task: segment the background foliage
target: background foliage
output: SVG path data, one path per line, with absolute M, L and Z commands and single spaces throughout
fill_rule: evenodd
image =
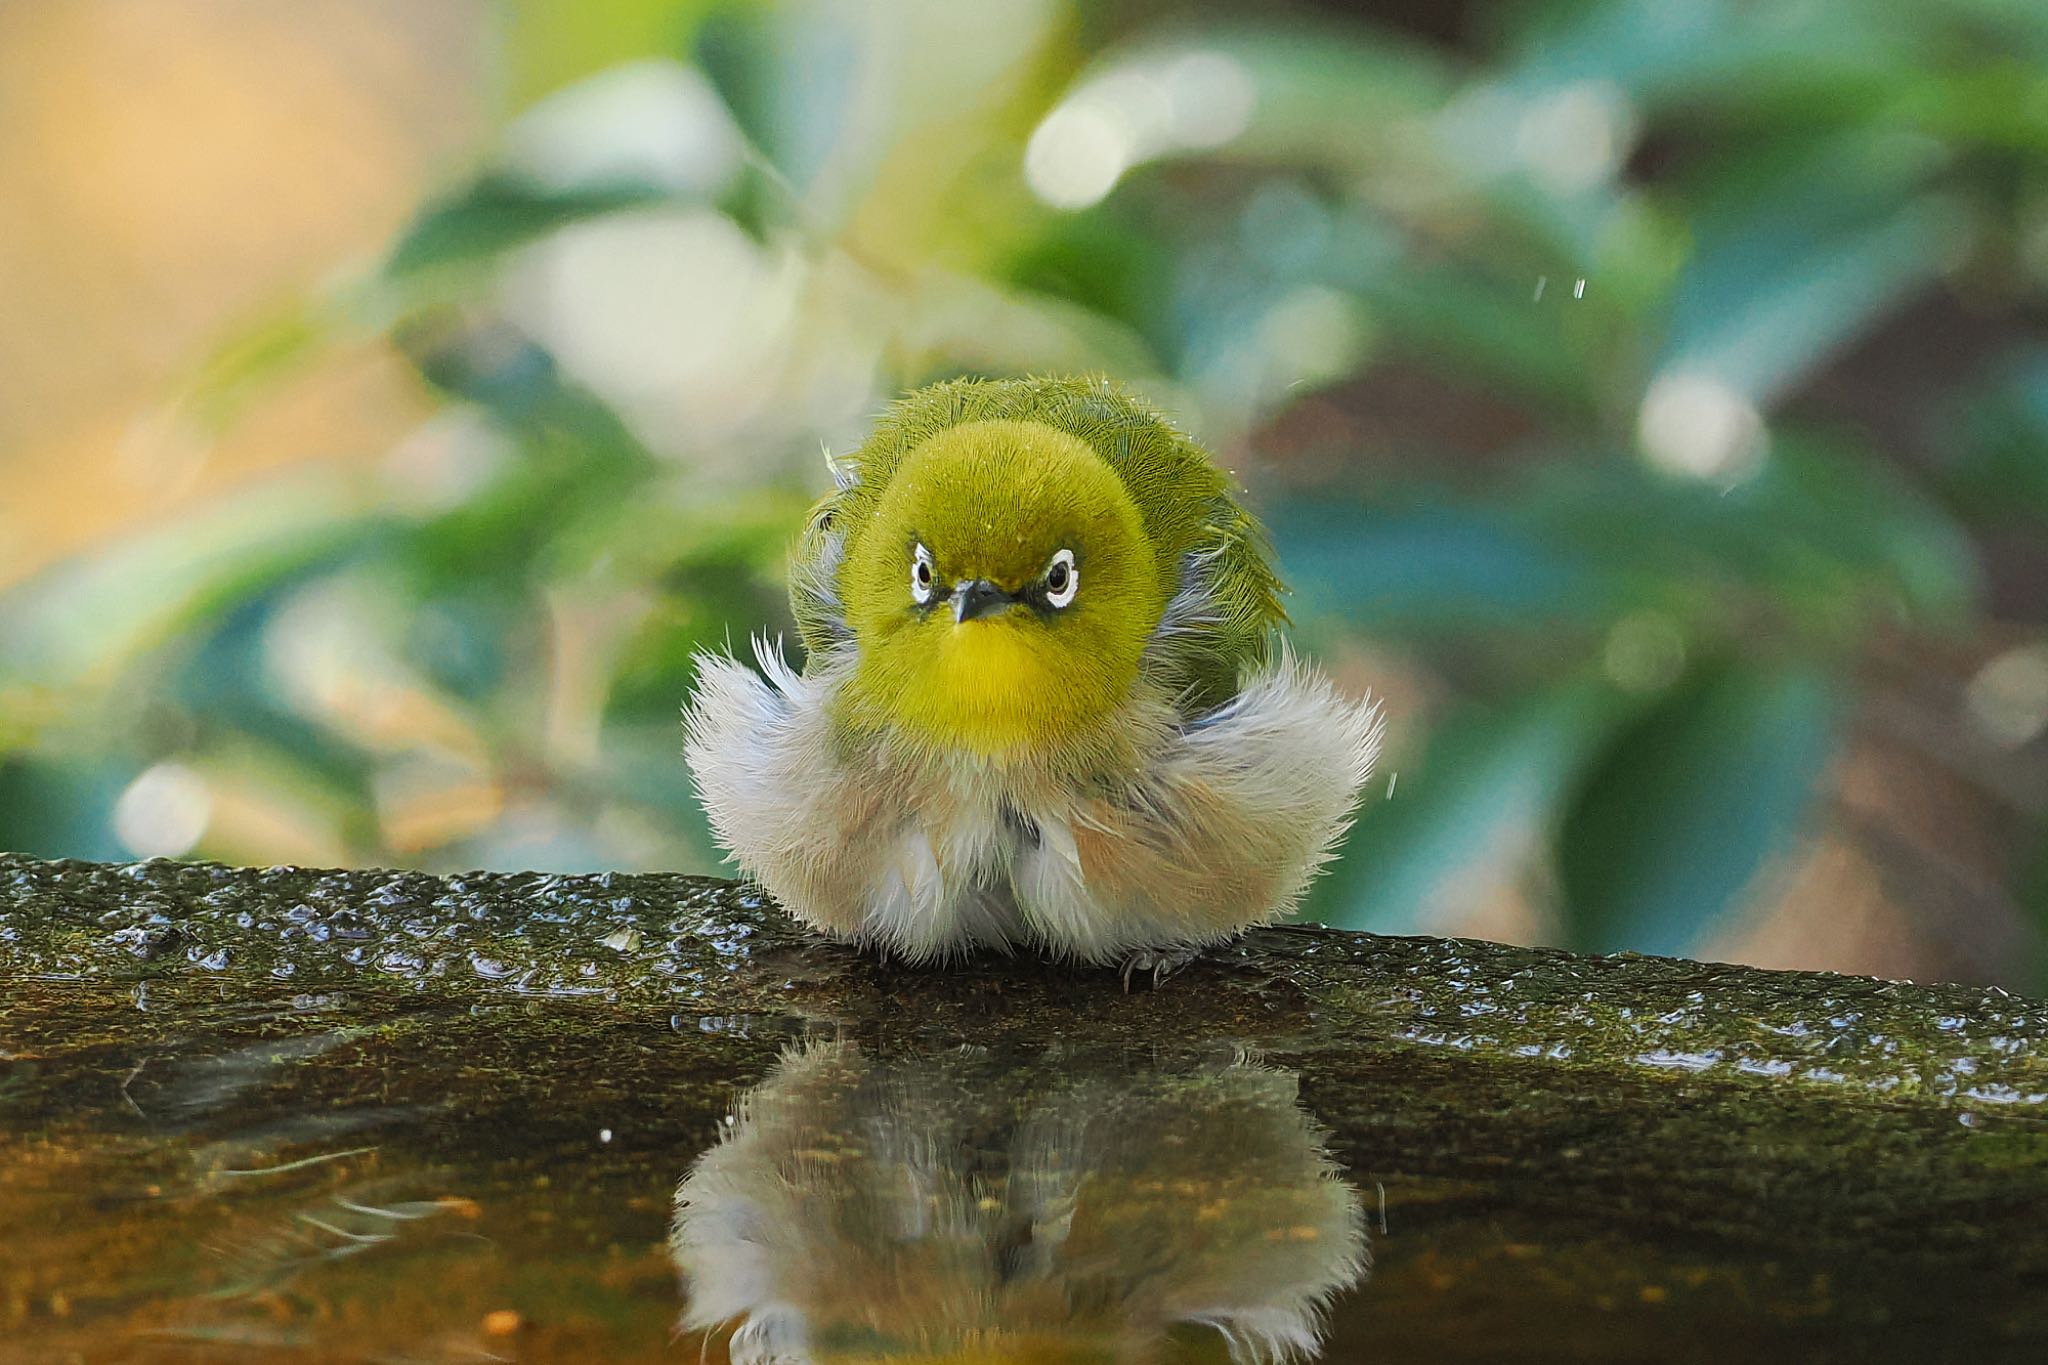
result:
M 2048 9 L 2027 0 L 1530 0 L 1493 6 L 863 3 L 531 2 L 483 14 L 454 38 L 368 6 L 473 111 L 418 207 L 374 259 L 300 270 L 163 372 L 157 403 L 120 435 L 121 458 L 199 468 L 338 372 L 373 364 L 405 433 L 335 448 L 282 426 L 260 475 L 200 484 L 61 553 L 18 555 L 0 609 L 0 845 L 53 854 L 550 867 L 715 865 L 677 750 L 692 651 L 787 626 L 781 555 L 824 467 L 893 392 L 951 374 L 1107 370 L 1174 410 L 1239 472 L 1276 534 L 1301 634 L 1351 688 L 1386 692 L 1395 718 L 1389 772 L 1309 914 L 1359 928 L 1456 932 L 2042 985 L 2048 729 Z M 89 458 L 14 527 L 102 495 Z M 212 221 L 277 215 L 250 201 L 201 205 Z

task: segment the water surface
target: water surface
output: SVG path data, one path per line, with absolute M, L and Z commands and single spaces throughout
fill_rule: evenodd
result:
M 1263 1024 L 1203 1031 L 1170 1014 L 1173 991 L 1215 994 L 1221 968 L 1196 967 L 1154 996 L 1123 997 L 1106 974 L 1070 973 L 1027 1010 L 1009 1007 L 998 964 L 982 1022 L 919 1012 L 917 979 L 864 1015 L 683 1013 L 618 1002 L 514 999 L 465 1004 L 376 989 L 306 993 L 189 976 L 148 982 L 13 981 L 0 1024 L 0 1356 L 29 1361 L 767 1360 L 1225 1361 L 1312 1354 L 1328 1360 L 2020 1360 L 2048 1358 L 2048 1237 L 2038 1196 L 2048 1133 L 2036 1118 L 1987 1107 L 1891 1103 L 1676 1067 L 1625 1071 L 1330 1032 L 1314 1010 L 1278 1006 Z

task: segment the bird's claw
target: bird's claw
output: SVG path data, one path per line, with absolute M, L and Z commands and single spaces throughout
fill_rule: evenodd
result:
M 1125 959 L 1121 969 L 1121 979 L 1124 991 L 1128 994 L 1134 973 L 1151 972 L 1151 987 L 1157 988 L 1166 978 L 1193 961 L 1200 955 L 1200 949 L 1191 945 L 1171 948 L 1151 948 L 1138 950 Z

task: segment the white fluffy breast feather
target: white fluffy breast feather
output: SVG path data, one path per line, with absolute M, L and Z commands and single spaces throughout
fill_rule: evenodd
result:
M 1192 721 L 1179 721 L 1160 698 L 1136 698 L 1121 720 L 1141 755 L 1136 770 L 1061 781 L 1045 765 L 906 757 L 885 742 L 846 737 L 832 723 L 830 701 L 849 667 L 847 659 L 816 655 L 805 675 L 794 673 L 767 640 L 754 642 L 764 678 L 727 656 L 699 656 L 699 686 L 686 714 L 686 757 L 718 840 L 735 862 L 797 916 L 822 929 L 919 960 L 1022 943 L 1095 964 L 1215 942 L 1289 912 L 1344 832 L 1375 761 L 1383 728 L 1378 706 L 1347 699 L 1284 648 L 1228 704 Z

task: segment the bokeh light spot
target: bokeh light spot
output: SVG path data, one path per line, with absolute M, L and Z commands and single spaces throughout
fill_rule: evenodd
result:
M 1234 140 L 1248 128 L 1257 103 L 1256 86 L 1240 62 L 1221 53 L 1197 51 L 1133 63 L 1083 83 L 1045 117 L 1026 144 L 1024 176 L 1033 193 L 1052 207 L 1080 210 L 1101 201 L 1133 166 L 1172 152 L 1213 149 Z
M 1728 485 L 1743 481 L 1760 469 L 1766 446 L 1765 427 L 1760 412 L 1748 397 L 1718 377 L 1691 371 L 1662 375 L 1650 385 L 1639 412 L 1638 438 L 1644 457 L 1654 466 L 1670 474 Z
M 1256 87 L 1240 62 L 1219 52 L 1189 52 L 1172 63 L 1163 75 L 1171 111 L 1170 133 L 1174 143 L 1185 149 L 1209 149 L 1225 145 L 1246 132 L 1256 105 Z
M 2019 748 L 2048 731 L 2048 643 L 2035 643 L 2003 652 L 1986 663 L 1966 685 L 1966 703 L 1973 720 L 1986 735 L 2003 747 Z
M 1115 110 L 1091 104 L 1074 104 L 1057 109 L 1038 126 L 1026 146 L 1025 173 L 1028 185 L 1041 200 L 1057 208 L 1074 209 L 1089 207 L 1104 198 L 1130 166 L 1135 148 L 1131 133 Z
M 204 834 L 211 818 L 212 798 L 205 780 L 185 765 L 168 761 L 153 765 L 135 778 L 117 799 L 112 816 L 113 830 L 123 846 L 139 858 L 178 857 L 190 851 Z
M 1568 86 L 1528 106 L 1517 123 L 1514 135 L 1515 154 L 1532 176 L 1555 193 L 1567 194 L 1592 188 L 1613 178 L 1633 147 L 1639 121 L 1632 105 L 1621 91 L 1609 83 L 1588 81 Z

